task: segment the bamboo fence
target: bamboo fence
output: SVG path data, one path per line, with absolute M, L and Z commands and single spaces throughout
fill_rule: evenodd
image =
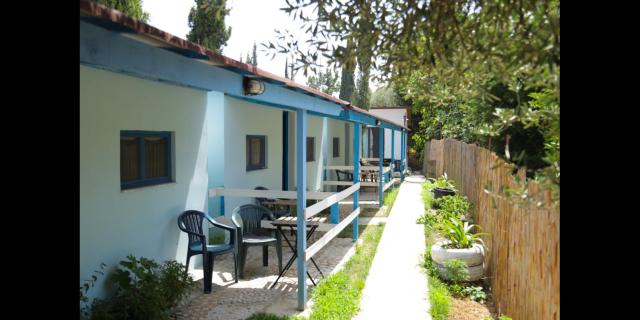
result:
M 502 160 L 494 153 L 484 148 L 454 140 L 432 140 L 426 143 L 423 171 L 428 177 L 438 177 L 446 172 L 449 178 L 453 180 L 460 193 L 467 196 L 472 205 L 472 214 L 475 221 L 488 235 L 483 237 L 488 250 L 485 257 L 485 276 L 490 283 L 497 312 L 519 320 L 536 319 L 559 319 L 560 309 L 560 298 L 559 285 L 560 225 L 559 206 L 553 206 L 550 193 L 541 189 L 536 183 L 530 182 L 527 187 L 529 195 L 538 195 L 541 206 L 534 204 L 519 204 L 500 195 L 508 188 L 515 188 L 517 184 L 512 174 L 514 168 Z M 524 179 L 524 172 L 519 170 L 518 175 Z

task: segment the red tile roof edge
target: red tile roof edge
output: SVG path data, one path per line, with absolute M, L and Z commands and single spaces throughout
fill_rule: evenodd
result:
M 351 109 L 357 112 L 366 114 L 409 130 L 408 128 L 382 117 L 370 113 L 363 109 L 353 106 L 349 102 L 301 84 L 295 82 L 289 79 L 276 75 L 249 64 L 243 63 L 212 51 L 200 45 L 173 35 L 134 18 L 130 17 L 119 11 L 97 3 L 93 1 L 80 0 L 80 12 L 88 16 L 98 17 L 129 28 L 136 32 L 178 48 L 186 49 L 208 57 L 210 61 L 244 70 L 261 77 L 282 82 L 288 87 L 301 89 L 311 94 L 338 104 L 343 105 L 343 109 Z

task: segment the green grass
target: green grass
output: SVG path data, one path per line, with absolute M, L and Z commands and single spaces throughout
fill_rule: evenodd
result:
M 314 302 L 309 320 L 324 319 L 329 319 L 336 320 L 345 319 L 350 319 L 358 313 L 359 309 L 360 296 L 362 291 L 381 236 L 384 229 L 384 224 L 378 225 L 370 225 L 362 232 L 361 237 L 364 243 L 356 245 L 356 252 L 345 265 L 343 269 L 332 275 L 322 280 L 312 293 L 312 298 Z
M 311 294 L 314 301 L 309 320 L 349 320 L 358 313 L 361 294 L 384 228 L 384 223 L 376 225 L 361 226 L 358 231 L 363 244 L 356 244 L 355 254 L 351 257 L 340 271 L 323 279 Z M 307 320 L 300 316 L 278 316 L 270 314 L 259 313 L 253 315 L 245 320 Z
M 257 313 L 246 319 L 244 320 L 304 320 L 305 318 L 301 316 L 279 316 L 271 314 L 261 313 Z
M 388 210 L 389 212 L 391 207 L 392 207 L 395 202 L 396 199 L 400 189 L 399 187 L 397 188 L 393 188 L 384 195 L 383 204 L 384 205 L 388 207 L 390 209 Z
M 451 295 L 446 285 L 438 278 L 435 267 L 431 259 L 430 249 L 434 242 L 433 226 L 424 223 L 424 229 L 426 248 L 423 265 L 427 274 L 429 286 L 429 297 L 431 304 L 430 312 L 433 320 L 445 320 L 448 318 L 451 301 Z M 430 208 L 432 199 L 430 191 L 432 183 L 426 182 L 422 186 L 422 195 L 425 207 L 425 211 Z
M 360 298 L 385 225 L 384 222 L 376 225 L 359 225 L 358 230 L 358 238 L 363 240 L 361 244 L 356 244 L 355 253 L 340 271 L 325 278 L 321 281 L 311 294 L 313 304 L 309 320 L 348 320 L 355 316 L 359 311 Z M 245 320 L 291 320 L 306 319 L 299 316 L 295 317 L 279 316 L 270 314 L 258 313 Z M 400 188 L 396 188 L 385 195 L 383 204 L 388 206 L 387 216 L 395 201 Z M 337 237 L 351 238 L 353 233 L 353 227 L 350 223 Z
M 437 320 L 446 320 L 448 317 L 450 305 L 451 297 L 446 286 L 439 281 L 437 277 L 430 277 L 429 282 L 430 289 L 429 294 L 431 305 L 431 313 L 432 319 Z
M 210 228 L 209 241 L 209 245 L 220 244 L 224 244 L 225 242 L 225 235 L 223 234 L 214 234 Z

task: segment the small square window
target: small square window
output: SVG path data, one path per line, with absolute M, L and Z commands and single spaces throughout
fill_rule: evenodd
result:
M 172 181 L 171 146 L 172 137 L 170 132 L 138 131 L 121 131 L 120 140 L 120 163 L 121 185 L 122 190 L 147 186 L 166 183 Z
M 306 144 L 306 149 L 307 147 L 306 154 L 306 161 L 309 162 L 313 162 L 315 159 L 315 138 L 313 137 L 307 137 Z
M 339 139 L 338 137 L 334 137 L 333 140 L 333 158 L 341 156 L 340 155 L 340 151 L 339 153 L 340 148 L 339 143 Z
M 262 135 L 246 135 L 246 170 L 249 171 L 262 169 L 266 169 L 266 136 Z

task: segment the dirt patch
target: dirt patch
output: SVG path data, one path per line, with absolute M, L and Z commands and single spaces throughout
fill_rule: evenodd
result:
M 448 320 L 480 320 L 487 316 L 492 316 L 492 314 L 487 306 L 469 299 L 465 299 L 451 298 L 451 305 Z
M 379 208 L 366 208 L 361 211 L 360 216 L 361 217 L 386 217 L 389 215 L 389 211 L 390 211 L 387 206 L 383 206 Z

